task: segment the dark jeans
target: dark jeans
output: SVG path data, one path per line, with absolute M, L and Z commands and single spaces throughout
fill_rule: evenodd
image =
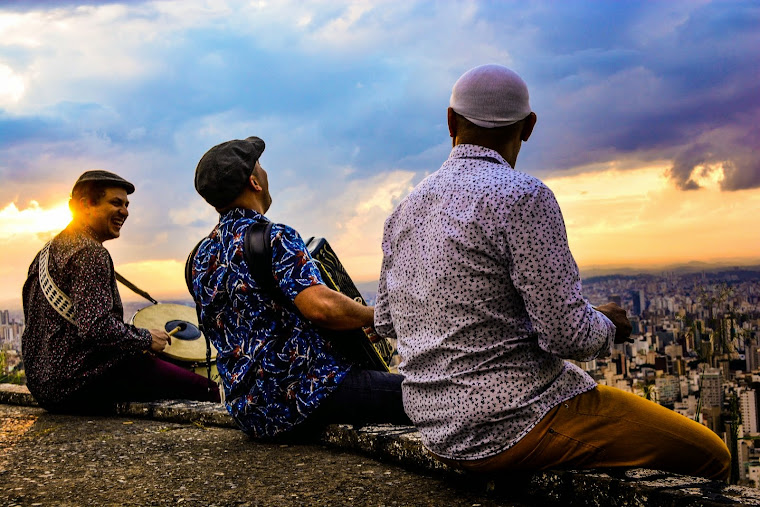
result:
M 287 440 L 291 439 L 312 438 L 318 434 L 324 426 L 331 424 L 350 424 L 358 426 L 374 423 L 387 423 L 401 425 L 414 425 L 404 411 L 401 391 L 402 375 L 385 372 L 361 369 L 353 367 L 335 391 L 303 422 L 283 436 Z
M 54 412 L 79 412 L 98 413 L 111 411 L 116 402 L 129 401 L 150 401 L 164 399 L 181 399 L 220 402 L 219 385 L 202 376 L 150 354 L 142 354 L 122 361 L 88 386 L 75 393 L 67 401 L 45 408 Z

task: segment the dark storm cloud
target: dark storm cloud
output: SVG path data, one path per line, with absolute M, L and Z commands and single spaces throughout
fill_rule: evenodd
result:
M 527 67 L 535 103 L 539 113 L 539 126 L 534 143 L 535 151 L 525 148 L 522 163 L 534 170 L 553 170 L 606 161 L 622 156 L 671 158 L 675 162 L 670 174 L 676 184 L 684 189 L 697 187 L 691 173 L 702 164 L 725 164 L 724 191 L 760 186 L 754 154 L 758 145 L 756 124 L 760 123 L 760 95 L 757 91 L 757 77 L 760 73 L 760 30 L 760 5 L 753 2 L 715 2 L 701 6 L 669 3 L 610 3 L 599 9 L 573 9 L 566 5 L 534 11 L 525 22 L 548 26 L 554 19 L 559 27 L 553 32 L 540 31 L 536 36 L 536 46 L 542 48 L 539 56 L 528 54 L 517 63 Z M 539 14 L 546 15 L 549 19 L 537 20 Z

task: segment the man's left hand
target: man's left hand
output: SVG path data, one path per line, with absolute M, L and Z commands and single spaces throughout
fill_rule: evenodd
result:
M 616 332 L 614 340 L 614 344 L 627 343 L 633 343 L 633 340 L 630 336 L 632 331 L 632 326 L 627 316 L 626 311 L 615 303 L 610 302 L 594 308 L 603 314 L 616 326 Z

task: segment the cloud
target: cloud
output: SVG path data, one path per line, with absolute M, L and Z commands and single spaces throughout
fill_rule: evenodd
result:
M 62 230 L 72 220 L 67 201 L 48 209 L 42 208 L 38 202 L 31 200 L 26 208 L 20 209 L 12 202 L 0 210 L 0 238 L 5 240 L 19 236 L 23 236 L 43 234 L 43 237 L 51 233 L 56 233 Z
M 687 145 L 675 156 L 672 167 L 668 170 L 668 175 L 681 190 L 692 190 L 701 188 L 696 179 L 707 171 L 717 168 L 720 173 L 720 189 L 731 191 L 760 187 L 760 160 L 757 156 L 757 146 L 760 146 L 760 126 L 754 122 L 751 114 L 746 117 L 745 125 L 720 128 L 704 133 L 693 142 Z M 756 113 L 754 119 L 760 116 Z
M 6 104 L 13 104 L 19 101 L 23 95 L 25 90 L 24 80 L 22 76 L 17 75 L 9 66 L 0 64 L 0 106 Z
M 533 102 L 540 120 L 532 145 L 525 148 L 521 163 L 531 171 L 561 170 L 592 163 L 609 161 L 621 156 L 639 156 L 643 161 L 659 158 L 679 159 L 672 174 L 679 185 L 687 185 L 688 177 L 682 178 L 688 159 L 697 153 L 706 156 L 702 140 L 712 132 L 754 129 L 759 120 L 760 102 L 752 69 L 760 69 L 760 33 L 755 28 L 760 20 L 760 6 L 751 2 L 732 2 L 671 3 L 663 4 L 605 4 L 595 15 L 579 8 L 573 15 L 566 13 L 570 6 L 560 7 L 540 24 L 545 27 L 554 16 L 569 15 L 562 29 L 536 35 L 536 43 L 540 48 L 538 65 L 531 65 L 527 57 L 522 63 L 528 65 Z M 729 190 L 759 185 L 752 166 L 744 160 L 755 149 L 754 136 L 732 136 L 732 145 L 722 150 L 735 172 L 722 189 Z M 609 33 L 586 29 L 610 8 Z M 710 151 L 715 151 L 717 142 L 710 142 Z M 580 24 L 569 23 L 579 17 Z
M 67 201 L 58 201 L 54 205 L 44 206 L 34 200 L 19 208 L 15 203 L 7 204 L 0 209 L 0 249 L 3 253 L 3 261 L 0 265 L 0 278 L 1 283 L 0 300 L 12 297 L 20 299 L 22 287 L 27 275 L 28 268 L 36 254 L 43 245 L 67 225 L 71 218 Z
M 39 1 L 3 3 L 0 9 L 0 179 L 0 208 L 36 200 L 44 210 L 65 198 L 81 171 L 99 168 L 117 172 L 137 185 L 123 238 L 108 247 L 120 263 L 180 260 L 216 220 L 215 212 L 193 191 L 193 171 L 201 155 L 211 146 L 229 139 L 259 134 L 268 143 L 262 161 L 269 174 L 275 199 L 271 216 L 309 234 L 322 235 L 357 259 L 375 255 L 352 250 L 355 245 L 376 243 L 382 207 L 365 210 L 359 204 L 372 199 L 370 185 L 381 187 L 386 198 L 438 168 L 450 150 L 445 113 L 452 83 L 468 68 L 492 61 L 513 67 L 527 80 L 539 122 L 532 138 L 522 149 L 517 167 L 543 178 L 617 166 L 622 172 L 659 163 L 677 189 L 703 187 L 681 199 L 691 199 L 707 188 L 735 192 L 760 186 L 756 157 L 760 104 L 755 82 L 760 63 L 760 6 L 751 1 L 723 2 L 681 0 L 639 3 L 505 2 L 229 1 L 55 2 Z
M 381 244 L 384 221 L 404 196 L 409 193 L 418 179 L 412 171 L 395 170 L 390 172 L 355 179 L 335 185 L 336 180 L 327 179 L 318 183 L 306 185 L 293 185 L 280 189 L 270 186 L 273 197 L 272 211 L 268 214 L 274 221 L 285 223 L 295 228 L 305 238 L 314 236 L 326 238 L 339 256 L 350 275 L 357 281 L 375 280 L 379 277 L 380 265 L 382 259 Z M 351 167 L 342 167 L 335 171 L 352 172 Z M 291 196 L 285 201 L 283 196 Z

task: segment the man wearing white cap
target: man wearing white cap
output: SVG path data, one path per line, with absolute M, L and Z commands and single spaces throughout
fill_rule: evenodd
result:
M 627 342 L 632 329 L 624 310 L 612 302 L 595 308 L 582 296 L 578 268 L 568 247 L 562 214 L 552 192 L 540 180 L 514 169 L 521 144 L 530 138 L 537 116 L 531 111 L 527 86 L 517 74 L 501 65 L 484 65 L 467 71 L 453 86 L 447 120 L 454 147 L 442 167 L 419 184 L 386 221 L 383 242 L 384 256 L 375 312 L 375 325 L 380 334 L 398 338 L 404 409 L 420 430 L 425 446 L 444 462 L 469 470 L 487 472 L 499 470 L 639 466 L 713 478 L 727 478 L 730 462 L 729 451 L 718 436 L 703 426 L 654 403 L 621 390 L 597 385 L 592 377 L 565 359 L 585 361 L 610 355 L 611 344 Z

